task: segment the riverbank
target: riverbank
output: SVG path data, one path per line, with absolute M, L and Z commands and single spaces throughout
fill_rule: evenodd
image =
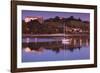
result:
M 22 34 L 22 37 L 60 37 L 65 36 L 66 37 L 79 36 L 89 36 L 89 34 L 84 34 L 86 33 L 82 34 L 77 34 L 79 33 L 71 34 L 64 34 L 58 33 L 60 34 Z

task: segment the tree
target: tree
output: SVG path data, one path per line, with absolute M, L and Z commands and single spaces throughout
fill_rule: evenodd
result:
M 55 16 L 54 21 L 56 21 L 56 22 L 60 20 L 59 16 Z

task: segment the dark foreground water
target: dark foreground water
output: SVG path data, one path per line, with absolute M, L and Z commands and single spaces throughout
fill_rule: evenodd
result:
M 90 57 L 90 53 L 89 38 L 87 37 L 65 37 L 67 38 L 61 37 L 56 37 L 48 38 L 50 37 L 47 37 L 43 38 L 23 38 L 22 47 L 22 62 L 32 62 L 47 61 L 59 61 L 63 60 L 61 61 L 66 60 L 82 60 L 89 59 Z

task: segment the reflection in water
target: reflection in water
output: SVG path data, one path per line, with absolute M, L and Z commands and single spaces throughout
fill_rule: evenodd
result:
M 31 49 L 28 47 L 27 46 L 24 50 L 26 51 L 24 52 L 31 52 Z
M 22 60 L 23 62 L 27 62 L 42 61 L 48 61 L 63 60 L 70 60 L 85 59 L 89 59 L 90 55 L 89 42 L 89 38 L 85 37 L 69 37 L 71 38 L 67 37 L 63 38 L 64 37 L 55 37 L 51 38 L 23 38 L 22 49 L 23 47 Z

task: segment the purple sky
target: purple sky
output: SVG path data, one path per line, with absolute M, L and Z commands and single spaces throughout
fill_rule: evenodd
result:
M 58 12 L 44 11 L 36 11 L 26 10 L 22 10 L 22 19 L 23 19 L 27 16 L 42 16 L 44 19 L 53 18 L 56 16 L 67 18 L 71 16 L 75 16 L 73 17 L 77 19 L 79 18 L 84 21 L 90 21 L 90 14 L 88 13 L 83 13 L 69 12 Z

